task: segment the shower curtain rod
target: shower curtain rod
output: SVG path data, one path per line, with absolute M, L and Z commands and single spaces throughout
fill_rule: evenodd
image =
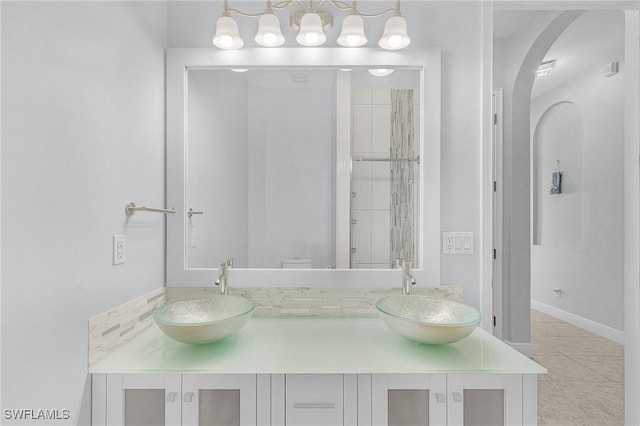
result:
M 413 162 L 420 163 L 420 157 L 418 156 L 414 158 L 410 157 L 389 158 L 379 157 L 375 157 L 355 156 L 354 161 L 360 162 L 364 161 L 379 162 Z

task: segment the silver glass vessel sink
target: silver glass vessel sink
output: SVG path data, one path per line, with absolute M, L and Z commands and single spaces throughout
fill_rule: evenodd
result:
M 190 344 L 203 344 L 212 343 L 225 338 L 234 334 L 244 327 L 254 312 L 255 306 L 253 302 L 243 297 L 215 294 L 210 296 L 193 299 L 182 300 L 166 304 L 158 308 L 154 313 L 153 317 L 159 328 L 168 336 L 177 341 Z
M 481 319 L 481 313 L 473 307 L 465 304 L 443 299 L 438 299 L 417 295 L 391 295 L 378 300 L 376 307 L 381 318 L 390 328 L 401 335 L 414 341 L 429 344 L 443 344 L 455 342 L 467 336 L 474 330 Z

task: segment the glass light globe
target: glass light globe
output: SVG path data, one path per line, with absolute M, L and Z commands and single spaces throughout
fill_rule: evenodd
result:
M 306 46 L 318 46 L 324 44 L 326 41 L 326 36 L 324 32 L 321 19 L 319 15 L 315 13 L 306 13 L 302 18 L 300 24 L 300 30 L 295 40 L 300 44 Z
M 260 45 L 266 47 L 274 47 L 282 45 L 284 43 L 285 39 L 281 31 L 279 19 L 272 13 L 265 13 L 260 17 L 258 31 L 255 37 L 255 41 Z
M 405 19 L 401 16 L 393 16 L 386 21 L 383 35 L 378 43 L 381 48 L 389 50 L 397 50 L 408 46 L 411 41 L 407 33 L 407 24 Z
M 337 40 L 337 43 L 342 46 L 349 47 L 357 47 L 366 44 L 368 40 L 364 31 L 364 22 L 361 16 L 353 14 L 348 16 L 344 19 L 341 33 Z
M 216 33 L 213 38 L 213 44 L 217 47 L 223 49 L 239 49 L 243 47 L 244 43 L 239 34 L 237 23 L 233 18 L 227 16 L 223 16 L 218 19 L 216 27 Z

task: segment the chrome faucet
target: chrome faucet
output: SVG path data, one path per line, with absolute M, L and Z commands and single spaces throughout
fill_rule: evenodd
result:
M 234 259 L 233 258 L 219 264 L 219 276 L 215 283 L 216 286 L 219 286 L 219 293 L 222 295 L 228 295 L 228 279 L 227 275 L 229 268 L 233 267 L 233 263 Z
M 401 267 L 403 271 L 402 287 L 403 295 L 411 295 L 412 285 L 417 284 L 413 276 L 411 271 L 412 267 L 412 263 L 407 261 L 401 260 Z

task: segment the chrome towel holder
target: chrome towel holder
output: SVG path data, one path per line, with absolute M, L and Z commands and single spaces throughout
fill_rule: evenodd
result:
M 177 210 L 173 209 L 154 208 L 144 207 L 146 206 L 137 207 L 132 201 L 125 206 L 125 210 L 127 215 L 132 215 L 139 211 L 150 212 L 160 213 L 167 214 L 175 214 Z

